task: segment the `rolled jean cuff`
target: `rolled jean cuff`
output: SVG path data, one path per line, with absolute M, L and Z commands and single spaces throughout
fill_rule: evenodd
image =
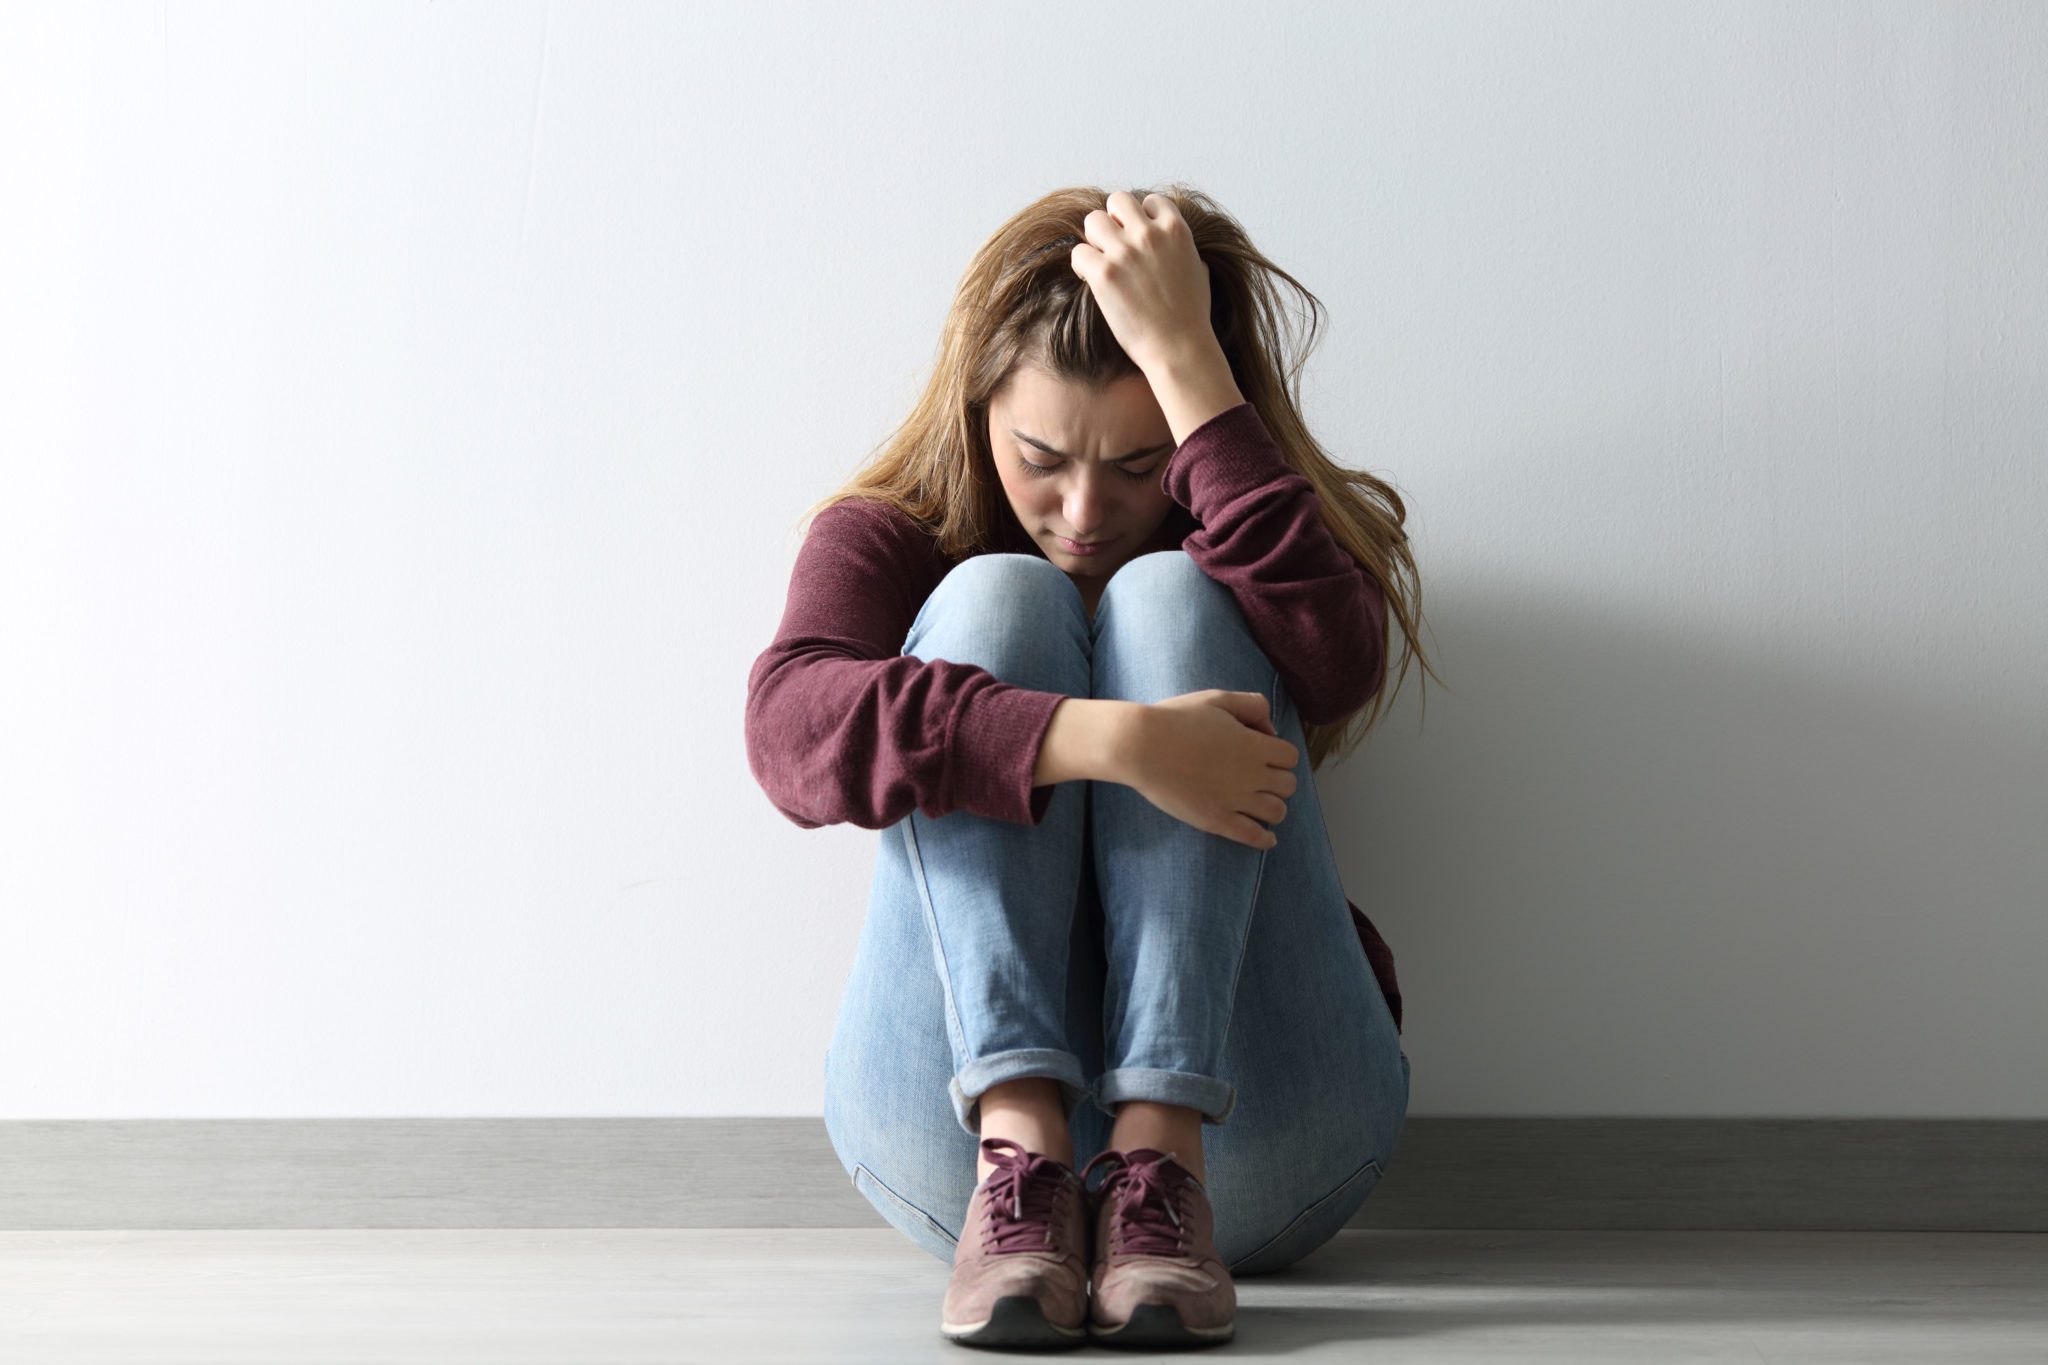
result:
M 1012 1050 L 974 1059 L 949 1080 L 949 1090 L 956 1115 L 965 1131 L 980 1136 L 979 1097 L 996 1084 L 1024 1077 L 1041 1076 L 1055 1080 L 1060 1087 L 1064 1116 L 1069 1121 L 1091 1094 L 1079 1060 L 1073 1052 L 1059 1049 L 1035 1048 Z
M 1194 1073 L 1161 1069 L 1125 1067 L 1106 1071 L 1096 1081 L 1094 1095 L 1097 1106 L 1113 1117 L 1116 1103 L 1133 1100 L 1172 1104 L 1199 1110 L 1205 1123 L 1222 1124 L 1234 1107 L 1237 1094 L 1235 1086 L 1218 1078 Z

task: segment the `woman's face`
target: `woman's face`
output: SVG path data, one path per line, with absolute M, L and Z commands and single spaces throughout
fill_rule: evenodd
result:
M 1169 424 L 1143 375 L 1130 375 L 1098 390 L 1054 378 L 1032 364 L 1020 366 L 990 400 L 988 439 L 1005 493 L 1016 518 L 1052 561 L 1075 579 L 1091 609 L 1107 579 L 1147 541 L 1175 506 L 1163 486 L 1163 472 L 1175 448 Z M 1069 540 L 1098 544 L 1102 548 L 1087 554 L 1070 547 Z

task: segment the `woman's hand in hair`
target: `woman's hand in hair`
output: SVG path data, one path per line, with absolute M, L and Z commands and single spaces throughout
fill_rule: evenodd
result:
M 1122 779 L 1158 808 L 1193 827 L 1263 850 L 1274 847 L 1278 839 L 1266 826 L 1279 824 L 1286 815 L 1286 799 L 1296 791 L 1297 746 L 1278 736 L 1270 721 L 1267 699 L 1262 693 L 1204 689 L 1145 706 L 1130 731 Z
M 1091 211 L 1083 220 L 1084 240 L 1069 251 L 1072 268 L 1089 286 L 1098 307 L 1124 351 L 1148 376 L 1171 366 L 1184 355 L 1222 353 L 1210 321 L 1211 293 L 1208 270 L 1196 247 L 1191 231 L 1167 196 L 1153 192 L 1141 203 L 1126 190 L 1109 194 L 1106 208 Z

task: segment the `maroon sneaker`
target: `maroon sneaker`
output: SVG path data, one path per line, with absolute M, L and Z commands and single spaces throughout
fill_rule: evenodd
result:
M 1041 1348 L 1079 1346 L 1086 1341 L 1089 1200 L 1072 1166 L 1003 1138 L 983 1138 L 979 1149 L 995 1166 L 971 1197 L 942 1308 L 941 1334 L 956 1342 L 976 1347 Z
M 1088 1335 L 1099 1345 L 1150 1348 L 1184 1348 L 1220 1344 L 1233 1338 L 1236 1301 L 1234 1281 L 1215 1249 L 1213 1211 L 1201 1181 L 1168 1153 L 1149 1148 L 1125 1150 L 1105 1149 L 1081 1171 L 1082 1186 L 1099 1166 L 1110 1172 L 1089 1197 L 1096 1215 Z

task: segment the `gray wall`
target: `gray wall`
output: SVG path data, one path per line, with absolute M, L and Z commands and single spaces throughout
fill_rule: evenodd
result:
M 0 840 L 0 1118 L 816 1114 L 822 1053 L 862 915 L 875 835 L 786 825 L 750 780 L 740 728 L 745 672 L 780 615 L 798 512 L 852 469 L 916 394 L 959 269 L 1001 219 L 1052 185 L 1193 182 L 1217 196 L 1332 312 L 1306 382 L 1311 421 L 1339 458 L 1390 477 L 1407 499 L 1445 691 L 1410 683 L 1370 747 L 1320 778 L 1349 889 L 1398 955 L 1418 1115 L 2048 1116 L 2048 744 L 2040 704 L 2047 657 L 2048 7 L 2031 4 L 1505 5 L 519 6 L 11 6 L 0 20 Z

